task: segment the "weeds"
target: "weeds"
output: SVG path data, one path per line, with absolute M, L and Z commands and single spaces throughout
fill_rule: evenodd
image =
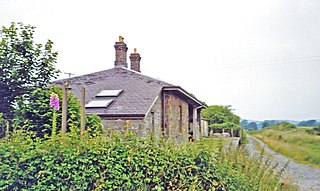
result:
M 273 164 L 268 160 L 263 160 L 263 152 L 258 156 L 250 157 L 248 151 L 242 147 L 238 148 L 227 147 L 226 149 L 220 149 L 220 151 L 216 157 L 216 161 L 218 172 L 218 177 L 221 181 L 223 186 L 228 186 L 228 190 L 280 190 L 280 181 L 283 174 L 282 172 L 277 172 L 276 169 L 278 166 L 277 164 Z M 232 184 L 236 180 L 243 184 Z

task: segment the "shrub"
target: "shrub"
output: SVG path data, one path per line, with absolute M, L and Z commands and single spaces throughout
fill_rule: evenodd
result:
M 312 128 L 304 130 L 309 134 L 314 135 L 320 135 L 320 127 L 314 127 Z
M 257 190 L 259 184 L 268 180 L 262 176 L 253 177 L 258 172 L 272 173 L 268 169 L 254 163 L 245 155 L 229 151 L 217 155 L 218 149 L 215 139 L 205 139 L 198 142 L 175 146 L 173 142 L 161 139 L 155 143 L 152 138 L 137 138 L 134 134 L 129 132 L 124 135 L 114 132 L 107 136 L 100 134 L 93 136 L 87 133 L 80 137 L 73 131 L 63 135 L 59 134 L 50 139 L 33 139 L 27 131 L 17 131 L 9 138 L 0 140 L 0 190 L 129 190 L 236 190 Z M 275 191 L 274 181 L 265 188 L 273 187 Z M 250 177 L 246 172 L 251 172 Z M 260 171 L 256 171 L 259 167 Z
M 194 149 L 194 146 L 181 146 L 175 147 L 173 143 L 165 141 L 160 142 L 156 144 L 150 139 L 139 139 L 134 135 L 129 133 L 124 136 L 115 133 L 108 138 L 104 136 L 100 135 L 93 137 L 85 133 L 81 140 L 76 133 L 72 132 L 46 140 L 42 139 L 32 139 L 28 134 L 20 132 L 13 135 L 10 140 L 3 139 L 0 145 L 0 190 L 55 190 L 59 189 L 66 190 L 114 190 L 118 189 L 131 190 L 141 189 L 154 190 L 162 190 L 165 188 L 171 190 L 180 190 L 189 189 L 206 190 L 215 185 L 219 189 L 219 184 L 214 174 L 214 166 L 211 159 L 211 155 L 207 152 Z

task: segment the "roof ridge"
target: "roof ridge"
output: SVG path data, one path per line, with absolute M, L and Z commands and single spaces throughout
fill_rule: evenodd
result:
M 109 69 L 108 69 L 95 72 L 84 74 L 71 77 L 64 78 L 57 80 L 52 81 L 52 83 L 55 82 L 60 81 L 64 81 L 68 79 L 72 79 L 77 78 L 88 75 L 92 75 L 98 73 L 99 73 L 110 70 L 115 69 L 113 68 Z
M 165 84 L 170 86 L 174 86 L 174 85 L 165 81 L 151 77 L 147 75 L 141 73 L 124 67 L 115 67 L 117 68 L 112 68 L 108 69 L 95 72 L 81 75 L 77 76 L 70 77 L 52 81 L 51 83 L 55 83 L 61 81 L 71 80 L 79 78 L 86 76 L 97 74 L 98 74 L 108 71 L 113 70 L 117 70 L 122 69 L 133 73 L 141 76 L 149 78 L 154 80 Z
M 173 86 L 173 84 L 167 82 L 159 79 L 157 79 L 153 77 L 151 77 L 147 75 L 141 73 L 134 70 L 129 69 L 124 67 L 121 67 L 121 68 L 129 71 L 142 76 L 153 79 L 154 80 L 164 83 L 168 85 Z

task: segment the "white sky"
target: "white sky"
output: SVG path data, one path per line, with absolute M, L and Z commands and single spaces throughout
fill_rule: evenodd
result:
M 53 40 L 55 50 L 59 51 L 59 57 L 57 67 L 64 72 L 70 72 L 80 75 L 114 67 L 115 53 L 113 45 L 121 34 L 129 48 L 128 56 L 136 47 L 142 58 L 141 63 L 142 73 L 182 87 L 210 105 L 232 105 L 236 114 L 242 118 L 263 120 L 264 119 L 287 119 L 302 120 L 320 117 L 320 0 L 212 0 L 182 1 L 164 0 L 160 1 L 144 0 L 120 0 L 114 1 L 94 0 L 0 0 L 0 26 L 8 26 L 13 21 L 36 26 L 36 36 L 40 43 L 44 43 L 48 39 Z

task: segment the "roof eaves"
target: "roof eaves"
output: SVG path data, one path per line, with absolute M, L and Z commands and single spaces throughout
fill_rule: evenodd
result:
M 206 107 L 200 102 L 202 101 L 200 101 L 192 95 L 185 90 L 179 86 L 164 86 L 163 89 L 165 91 L 178 91 L 180 92 L 192 100 L 200 106 L 202 107 Z
M 128 114 L 130 113 L 122 114 L 113 114 L 99 113 L 95 113 L 95 114 L 100 116 L 103 117 L 140 117 L 144 118 L 145 116 L 145 114 Z
M 150 113 L 151 110 L 154 105 L 159 98 L 161 91 L 162 90 L 160 90 L 154 100 L 151 105 L 147 111 L 145 116 L 149 115 L 147 114 Z

